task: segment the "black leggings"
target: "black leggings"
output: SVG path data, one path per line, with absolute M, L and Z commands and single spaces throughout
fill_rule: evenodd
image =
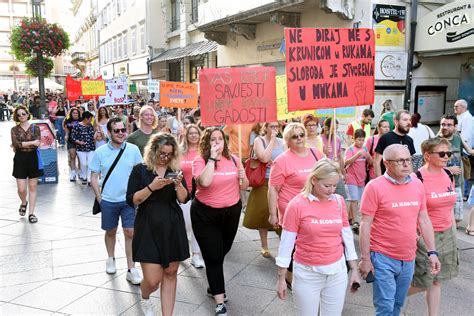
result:
M 195 198 L 191 205 L 191 218 L 193 231 L 200 248 L 206 267 L 206 273 L 212 295 L 216 295 L 225 293 L 225 287 L 223 267 L 224 259 L 225 255 L 230 251 L 237 231 L 242 207 L 241 201 L 232 206 L 221 208 L 213 208 L 202 203 Z

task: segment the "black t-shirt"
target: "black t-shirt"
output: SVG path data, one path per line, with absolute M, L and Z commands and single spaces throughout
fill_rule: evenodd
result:
M 382 155 L 384 151 L 389 145 L 396 144 L 400 144 L 405 145 L 408 149 L 411 155 L 414 155 L 416 152 L 413 141 L 411 137 L 407 135 L 401 136 L 397 134 L 393 131 L 391 131 L 381 136 L 375 149 L 375 152 Z M 385 167 L 382 160 L 381 165 L 382 175 L 385 171 Z

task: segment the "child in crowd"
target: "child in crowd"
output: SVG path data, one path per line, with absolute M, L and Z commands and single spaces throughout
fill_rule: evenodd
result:
M 107 139 L 103 132 L 101 128 L 99 127 L 100 128 L 96 128 L 94 136 L 95 144 L 96 149 L 101 146 L 107 143 Z
M 352 221 L 352 226 L 354 233 L 358 234 L 359 230 L 359 224 L 357 220 L 359 203 L 361 199 L 367 176 L 367 166 L 373 165 L 373 160 L 366 147 L 364 147 L 365 131 L 361 129 L 357 129 L 353 135 L 354 144 L 346 150 L 345 155 L 344 163 L 346 170 L 346 184 L 348 195 L 348 207 L 349 221 Z

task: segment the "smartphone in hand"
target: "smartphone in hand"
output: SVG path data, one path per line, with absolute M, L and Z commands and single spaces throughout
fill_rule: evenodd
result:
M 374 275 L 372 271 L 369 271 L 369 272 L 366 277 L 366 283 L 372 283 L 376 280 L 375 279 Z
M 179 173 L 175 172 L 171 172 L 165 175 L 165 179 L 176 179 L 179 175 Z

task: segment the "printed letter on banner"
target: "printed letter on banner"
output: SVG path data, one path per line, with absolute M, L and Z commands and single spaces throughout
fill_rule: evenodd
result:
M 245 68 L 208 68 L 202 69 L 199 73 L 201 99 L 200 100 L 202 125 L 208 126 L 233 125 L 236 124 L 251 124 L 261 122 L 269 122 L 277 120 L 276 109 L 276 98 L 275 69 L 272 67 L 249 67 Z
M 332 29 L 308 28 L 285 28 L 286 50 L 286 67 L 288 90 L 288 111 L 333 108 L 364 105 L 371 105 L 374 101 L 374 58 L 375 54 L 374 33 L 372 29 L 336 28 Z
M 160 106 L 164 107 L 179 108 L 193 108 L 197 107 L 198 102 L 198 98 L 197 85 L 193 83 L 179 82 L 172 82 L 160 81 Z

